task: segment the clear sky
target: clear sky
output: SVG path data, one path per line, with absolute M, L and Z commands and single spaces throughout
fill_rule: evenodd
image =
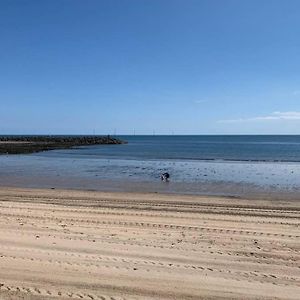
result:
M 118 0 L 0 0 L 0 133 L 7 134 L 106 134 L 110 133 L 125 134 L 150 134 L 155 130 L 156 134 L 230 134 L 283 133 L 300 134 L 300 0 Z

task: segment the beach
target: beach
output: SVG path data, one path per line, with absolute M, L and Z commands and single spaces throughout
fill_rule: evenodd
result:
M 300 43 L 300 1 L 224 1 L 220 0 L 182 1 L 86 1 L 17 0 L 0 2 L 1 37 L 0 158 L 0 300 L 271 300 L 300 300 Z
M 300 218 L 300 202 L 289 200 L 257 200 L 244 198 L 161 194 L 157 193 L 127 193 L 50 189 L 33 189 L 0 187 L 0 194 L 0 299 L 165 299 L 299 299 L 300 289 L 300 234 L 299 230 Z

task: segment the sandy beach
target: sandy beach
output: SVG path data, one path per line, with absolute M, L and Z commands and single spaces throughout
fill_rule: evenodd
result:
M 299 299 L 300 291 L 300 230 L 300 202 L 294 201 L 249 200 L 243 199 L 172 195 L 128 193 L 110 193 L 86 191 L 51 190 L 0 188 L 0 299 L 108 299 L 112 300 L 127 299 Z

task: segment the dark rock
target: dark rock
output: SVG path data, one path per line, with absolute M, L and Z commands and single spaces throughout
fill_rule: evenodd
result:
M 51 150 L 58 149 L 66 149 L 74 147 L 82 146 L 95 145 L 113 145 L 122 144 L 127 143 L 116 138 L 113 138 L 109 136 L 0 136 L 0 154 L 22 154 L 38 152 Z

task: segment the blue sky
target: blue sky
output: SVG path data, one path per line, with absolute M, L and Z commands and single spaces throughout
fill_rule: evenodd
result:
M 125 0 L 115 1 L 85 0 L 1 0 L 0 8 L 0 133 L 7 134 L 89 134 L 94 132 L 100 134 L 114 133 L 123 134 L 152 134 L 153 130 L 158 134 L 253 134 L 281 133 L 300 134 L 300 1 L 287 0 L 234 0 L 196 0 Z

